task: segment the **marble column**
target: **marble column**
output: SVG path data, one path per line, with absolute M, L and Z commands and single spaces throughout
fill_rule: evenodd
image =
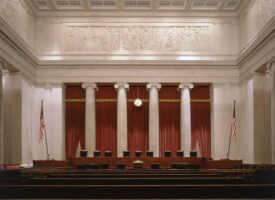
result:
M 272 125 L 271 130 L 272 144 L 272 164 L 275 164 L 275 122 L 274 124 L 275 120 L 275 59 L 272 63 L 271 61 L 271 71 L 272 79 L 272 83 L 271 88 L 272 86 L 271 101 L 271 123 Z
M 158 94 L 161 87 L 161 84 L 157 83 L 148 83 L 147 86 L 147 90 L 149 90 L 149 151 L 153 151 L 154 155 L 154 157 L 159 157 L 159 94 Z
M 95 99 L 95 93 L 97 90 L 98 89 L 96 84 L 94 83 L 83 83 L 82 86 L 86 91 L 85 110 L 85 139 L 86 149 L 88 152 L 88 157 L 93 157 L 93 151 L 96 150 L 96 118 Z
M 2 74 L 2 68 L 3 70 L 2 62 L 0 62 L 0 164 L 3 164 L 3 159 L 4 161 L 3 156 L 3 110 L 2 106 L 3 96 L 3 88 L 2 83 L 3 79 Z
M 123 151 L 128 149 L 128 139 L 127 134 L 128 136 L 127 121 L 127 92 L 129 89 L 129 85 L 126 83 L 116 83 L 114 86 L 117 91 L 117 156 L 119 157 L 123 157 Z
M 181 104 L 180 128 L 181 132 L 180 137 L 180 143 L 181 151 L 182 149 L 187 157 L 188 157 L 191 149 L 191 110 L 190 93 L 190 89 L 194 88 L 192 87 L 194 86 L 190 83 L 181 83 L 178 88 L 178 89 L 181 93 Z

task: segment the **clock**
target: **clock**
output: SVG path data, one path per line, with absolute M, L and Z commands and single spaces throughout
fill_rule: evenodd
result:
M 138 98 L 134 100 L 134 104 L 136 107 L 140 107 L 142 104 L 142 100 Z

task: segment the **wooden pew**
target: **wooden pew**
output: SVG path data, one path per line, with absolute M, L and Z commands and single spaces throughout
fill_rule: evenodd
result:
M 30 199 L 61 198 L 66 199 L 97 198 L 113 199 L 118 198 L 123 199 L 136 198 L 134 199 L 143 198 L 153 198 L 157 199 L 170 198 L 257 198 L 261 199 L 266 198 L 274 198 L 275 184 L 217 184 L 209 185 L 203 184 L 201 185 L 121 185 L 49 185 L 0 185 L 0 190 L 1 198 L 24 199 Z

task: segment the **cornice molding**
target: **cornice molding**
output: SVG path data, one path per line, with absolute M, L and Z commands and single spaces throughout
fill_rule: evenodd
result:
M 8 51 L 4 52 L 6 56 L 6 61 L 9 62 L 15 66 L 23 66 L 25 71 L 26 71 L 27 77 L 31 77 L 35 81 L 38 75 L 41 75 L 40 71 L 52 70 L 56 68 L 64 70 L 69 69 L 73 66 L 79 69 L 90 69 L 94 67 L 103 67 L 122 68 L 120 67 L 129 68 L 137 66 L 149 67 L 153 68 L 157 66 L 160 67 L 170 67 L 180 69 L 193 69 L 198 68 L 202 70 L 206 70 L 205 67 L 212 69 L 231 69 L 234 71 L 242 69 L 244 64 L 257 52 L 270 41 L 275 37 L 275 17 L 272 18 L 249 44 L 241 51 L 239 56 L 235 55 L 220 55 L 222 56 L 204 55 L 197 56 L 191 55 L 156 55 L 158 54 L 144 55 L 141 54 L 137 55 L 115 55 L 112 60 L 106 60 L 106 56 L 102 55 L 93 55 L 89 54 L 85 55 L 63 54 L 49 55 L 44 54 L 42 55 L 37 55 L 34 51 L 10 26 L 0 17 L 0 38 L 16 52 L 22 56 L 19 58 L 13 58 Z M 20 60 L 24 59 L 25 62 L 30 64 L 22 64 Z M 126 60 L 121 60 L 119 56 L 125 56 Z M 154 60 L 150 60 L 150 56 L 154 56 Z M 239 73 L 235 73 L 236 76 L 239 78 Z M 61 57 L 57 59 L 58 55 Z
M 253 55 L 253 52 L 258 51 L 270 38 L 274 37 L 275 29 L 275 15 L 273 18 L 269 20 L 269 21 L 264 27 L 255 37 L 240 53 L 237 59 L 236 60 L 236 64 L 238 65 L 242 65 L 242 63 L 246 61 L 249 57 Z
M 7 24 L 4 19 L 0 17 L 0 37 L 18 52 L 28 60 L 31 64 L 35 65 L 38 63 L 38 59 L 34 51 L 18 34 Z

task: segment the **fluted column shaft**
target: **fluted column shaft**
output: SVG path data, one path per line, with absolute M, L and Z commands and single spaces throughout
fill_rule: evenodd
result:
M 88 152 L 88 157 L 93 157 L 93 151 L 96 150 L 96 116 L 95 97 L 95 93 L 97 90 L 98 89 L 96 84 L 94 83 L 85 83 L 81 85 L 86 91 L 85 110 L 85 139 L 86 149 Z
M 189 156 L 189 153 L 191 149 L 191 112 L 190 93 L 190 89 L 193 88 L 193 85 L 189 83 L 181 83 L 178 88 L 181 93 L 181 103 L 180 122 L 180 129 L 181 127 L 180 136 L 180 142 L 181 150 L 183 150 L 184 151 L 186 156 Z
M 148 85 L 147 83 L 147 88 L 149 91 L 149 150 L 154 152 L 154 157 L 159 157 L 159 94 L 158 94 L 161 87 L 162 86 L 158 83 L 149 83 Z
M 127 123 L 127 92 L 129 89 L 129 85 L 126 83 L 116 83 L 114 86 L 117 91 L 117 156 L 119 157 L 123 157 L 123 151 L 128 149 L 128 139 L 127 134 L 128 136 Z

